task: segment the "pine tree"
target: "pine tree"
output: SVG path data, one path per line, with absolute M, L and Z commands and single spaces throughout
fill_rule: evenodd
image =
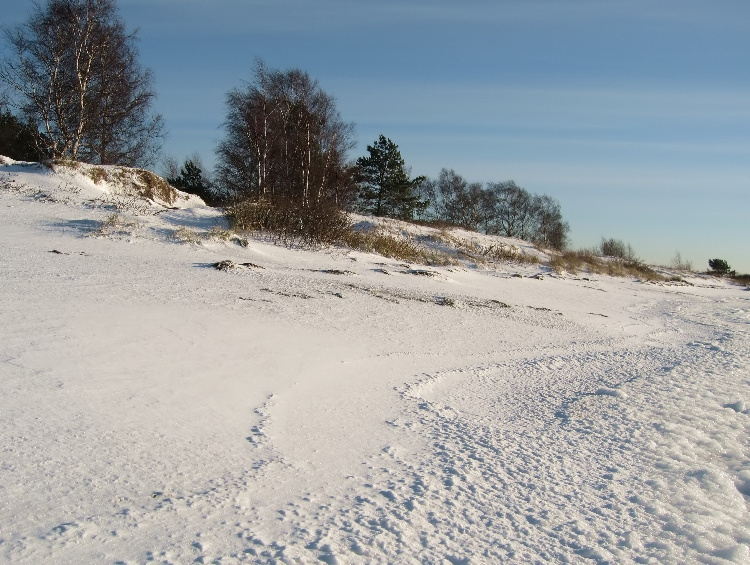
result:
M 44 140 L 31 123 L 24 123 L 7 111 L 5 112 L 0 113 L 0 154 L 15 160 L 26 161 L 39 161 L 44 159 L 46 155 L 38 148 L 44 144 Z
M 727 261 L 722 259 L 710 259 L 708 262 L 710 269 L 711 269 L 721 275 L 728 274 L 731 270 L 731 268 Z
M 204 202 L 210 206 L 214 205 L 218 201 L 217 196 L 214 192 L 210 180 L 204 175 L 199 161 L 188 158 L 177 176 L 167 179 L 169 184 L 182 191 L 199 196 Z
M 404 219 L 412 219 L 416 210 L 426 207 L 426 203 L 419 200 L 416 190 L 426 179 L 421 176 L 410 180 L 405 169 L 405 163 L 396 144 L 381 134 L 373 145 L 366 147 L 370 156 L 358 158 L 357 162 L 360 178 L 360 189 L 359 193 L 360 209 L 364 212 L 379 216 L 386 216 Z

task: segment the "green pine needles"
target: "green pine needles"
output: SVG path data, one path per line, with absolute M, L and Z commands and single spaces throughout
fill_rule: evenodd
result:
M 360 177 L 359 206 L 363 213 L 409 220 L 413 219 L 415 213 L 426 206 L 427 202 L 421 201 L 415 190 L 427 179 L 422 176 L 410 180 L 405 167 L 405 163 L 396 144 L 381 134 L 378 140 L 366 148 L 370 156 L 358 158 L 357 163 Z

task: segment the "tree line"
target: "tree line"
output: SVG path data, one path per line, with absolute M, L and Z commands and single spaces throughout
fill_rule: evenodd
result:
M 486 233 L 529 240 L 544 246 L 561 249 L 566 245 L 569 226 L 563 219 L 559 202 L 548 195 L 534 195 L 510 181 L 483 184 L 469 183 L 452 170 L 442 169 L 438 180 L 420 176 L 411 179 L 397 144 L 383 135 L 367 148 L 368 155 L 359 158 L 353 163 L 346 160 L 346 154 L 354 145 L 354 125 L 343 121 L 336 110 L 333 98 L 321 90 L 319 84 L 300 70 L 270 70 L 258 60 L 252 83 L 229 92 L 226 99 L 227 119 L 224 125 L 227 135 L 219 144 L 216 190 L 229 200 L 282 201 L 304 208 L 330 205 L 374 215 L 451 224 Z
M 533 242 L 545 247 L 560 249 L 566 248 L 569 225 L 563 220 L 560 203 L 548 194 L 534 195 L 512 181 L 480 183 L 470 183 L 453 170 L 442 169 L 437 180 L 426 180 L 420 188 L 420 193 L 428 204 L 422 214 L 426 218 L 464 227 L 488 234 L 517 238 Z
M 179 189 L 199 194 L 210 204 L 254 202 L 300 211 L 315 219 L 327 217 L 309 210 L 331 209 L 355 211 L 382 216 L 449 224 L 487 233 L 525 239 L 551 248 L 565 248 L 569 227 L 562 217 L 560 203 L 548 195 L 534 195 L 512 182 L 469 183 L 452 170 L 443 169 L 437 179 L 410 175 L 396 143 L 382 135 L 366 149 L 368 154 L 352 162 L 347 156 L 356 144 L 354 124 L 342 120 L 332 96 L 323 91 L 318 82 L 299 69 L 273 70 L 258 60 L 251 81 L 226 93 L 225 136 L 217 146 L 217 165 L 214 175 L 205 174 L 197 157 L 186 160 L 181 169 L 171 161 L 168 180 Z M 51 0 L 35 5 L 27 22 L 5 32 L 13 55 L 0 63 L 0 79 L 11 91 L 10 103 L 19 113 L 0 112 L 0 152 L 17 159 L 69 159 L 101 164 L 117 164 L 146 167 L 154 164 L 164 137 L 164 119 L 151 111 L 155 97 L 152 72 L 139 64 L 136 33 L 127 31 L 118 14 L 115 0 Z

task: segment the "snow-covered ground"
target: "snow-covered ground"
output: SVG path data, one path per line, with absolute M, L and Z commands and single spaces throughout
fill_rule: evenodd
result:
M 750 563 L 750 292 L 715 279 L 690 275 L 687 284 L 648 283 L 586 274 L 555 276 L 542 263 L 424 267 L 342 249 L 314 251 L 286 249 L 252 237 L 246 247 L 226 237 L 221 214 L 190 198 L 146 206 L 96 174 L 58 166 L 57 171 L 3 160 L 0 176 L 0 561 L 16 563 L 542 563 Z M 227 271 L 211 267 L 221 259 L 235 262 Z

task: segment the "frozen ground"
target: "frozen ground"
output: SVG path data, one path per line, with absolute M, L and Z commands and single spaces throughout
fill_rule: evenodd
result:
M 0 175 L 0 561 L 16 563 L 543 563 L 750 563 L 750 291 L 695 275 L 687 284 L 656 284 L 586 275 L 551 276 L 542 265 L 422 267 L 347 250 L 292 251 L 252 238 L 247 247 L 205 233 L 224 222 L 215 211 L 182 197 L 171 206 L 112 216 L 113 206 L 128 204 L 104 182 L 97 185 L 78 171 L 51 171 L 4 161 Z M 238 266 L 221 272 L 210 265 L 227 258 Z M 201 243 L 184 243 L 191 234 L 204 234 Z

